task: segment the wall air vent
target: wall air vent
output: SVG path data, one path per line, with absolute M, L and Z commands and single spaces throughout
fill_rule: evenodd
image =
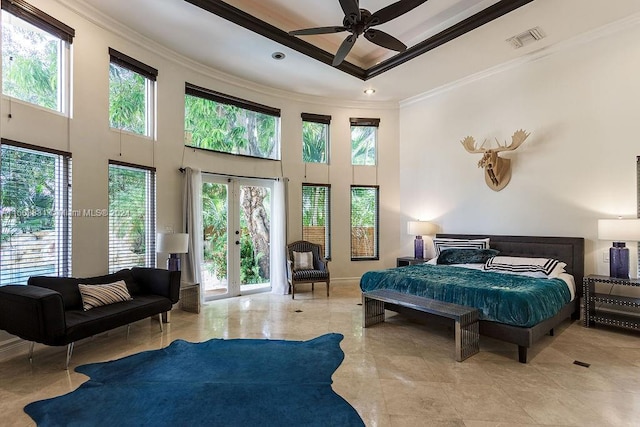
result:
M 514 49 L 517 49 L 542 39 L 546 36 L 539 26 L 526 31 L 509 38 L 506 41 L 511 44 Z

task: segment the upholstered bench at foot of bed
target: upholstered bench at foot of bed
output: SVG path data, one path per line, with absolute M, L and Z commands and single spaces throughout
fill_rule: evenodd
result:
M 460 362 L 479 352 L 479 313 L 478 309 L 407 294 L 389 290 L 379 289 L 363 293 L 363 327 L 365 328 L 385 321 L 385 303 L 396 305 L 454 320 L 455 324 L 456 359 Z

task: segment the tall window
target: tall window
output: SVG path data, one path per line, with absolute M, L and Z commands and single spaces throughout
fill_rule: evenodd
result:
M 2 139 L 0 166 L 1 173 L 0 186 L 1 199 L 0 210 L 1 237 L 0 242 L 0 285 L 15 284 L 25 284 L 30 276 L 41 275 L 69 276 L 71 271 L 71 188 L 71 154 L 53 150 L 45 150 L 26 144 Z
M 155 83 L 158 74 L 157 70 L 109 47 L 110 62 L 109 69 L 109 121 L 112 128 L 123 130 L 145 136 L 153 136 L 154 120 L 155 115 L 154 111 Z
M 135 266 L 154 267 L 156 258 L 155 249 L 155 169 L 113 161 L 109 161 L 109 205 L 108 212 L 97 212 L 96 215 L 109 215 L 109 271 L 114 272 L 121 269 Z
M 185 94 L 185 145 L 192 147 L 233 154 L 276 160 L 280 160 L 280 110 L 186 83 Z
M 2 66 L 3 94 L 17 99 L 60 112 L 69 112 L 68 104 L 69 82 L 70 47 L 75 33 L 73 29 L 22 0 L 2 0 Z
M 331 253 L 330 238 L 331 234 L 330 223 L 330 185 L 318 184 L 302 184 L 302 239 L 321 245 L 324 249 L 324 256 L 327 260 L 331 258 Z
M 314 114 L 302 113 L 301 116 L 303 121 L 302 125 L 303 135 L 303 162 L 308 163 L 328 163 L 329 131 L 331 116 Z
M 378 240 L 379 230 L 379 186 L 351 186 L 351 260 L 379 260 L 379 244 Z
M 376 156 L 377 144 L 377 131 L 380 121 L 379 119 L 363 118 L 350 118 L 351 128 L 352 165 L 358 165 L 371 166 L 376 165 L 377 160 Z

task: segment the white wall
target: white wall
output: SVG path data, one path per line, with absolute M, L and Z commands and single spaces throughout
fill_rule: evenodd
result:
M 157 225 L 159 232 L 170 226 L 178 232 L 181 228 L 181 166 L 189 166 L 209 172 L 244 176 L 289 178 L 289 241 L 301 238 L 301 182 L 328 183 L 332 185 L 332 282 L 357 280 L 366 270 L 394 266 L 399 242 L 398 106 L 389 104 L 361 103 L 305 97 L 257 86 L 190 62 L 159 46 L 137 43 L 141 38 L 116 35 L 95 21 L 87 19 L 54 2 L 43 0 L 31 0 L 32 4 L 77 30 L 73 45 L 73 119 L 17 101 L 2 100 L 0 115 L 0 133 L 2 137 L 36 145 L 70 151 L 73 159 L 73 209 L 103 209 L 107 207 L 108 159 L 157 167 Z M 242 98 L 281 109 L 282 162 L 251 159 L 184 148 L 184 95 L 185 81 Z M 110 130 L 108 124 L 108 84 L 109 46 L 157 69 L 157 141 Z M 380 261 L 350 262 L 350 184 L 380 185 L 381 216 Z M 73 221 L 72 275 L 80 277 L 107 273 L 108 267 L 108 218 L 75 217 Z M 302 161 L 301 112 L 331 115 L 331 166 L 309 165 L 306 170 Z M 351 168 L 349 117 L 380 117 L 378 168 Z M 6 340 L 0 332 L 0 349 Z M 13 118 L 6 117 L 10 107 Z
M 577 236 L 586 238 L 586 273 L 608 274 L 608 264 L 603 263 L 602 254 L 612 243 L 597 241 L 597 218 L 632 217 L 637 216 L 636 156 L 640 155 L 637 126 L 639 110 L 640 27 L 635 26 L 585 43 L 581 43 L 480 79 L 469 80 L 451 88 L 403 103 L 400 113 L 400 166 L 401 212 L 407 219 L 420 218 L 436 222 L 444 232 L 563 236 Z M 459 143 L 462 138 L 471 134 L 480 144 L 484 139 L 510 141 L 511 133 L 522 128 L 532 133 L 520 148 L 503 156 L 512 159 L 513 176 L 509 185 L 498 193 L 486 187 L 482 170 L 476 166 L 481 155 L 467 153 Z M 407 254 L 411 251 L 411 239 L 407 238 L 401 245 Z M 636 261 L 635 244 L 631 244 L 632 266 Z

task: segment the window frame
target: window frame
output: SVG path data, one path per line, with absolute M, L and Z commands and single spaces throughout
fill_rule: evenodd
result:
M 310 240 L 308 235 L 305 235 L 304 214 L 304 193 L 305 187 L 326 188 L 326 195 L 324 207 L 325 213 L 325 223 L 324 244 L 322 245 L 324 248 L 324 259 L 331 260 L 331 184 L 324 184 L 302 183 L 302 213 L 301 217 L 302 235 L 302 239 L 317 243 L 316 241 Z
M 350 118 L 350 134 L 351 156 L 351 162 L 352 166 L 377 166 L 378 162 L 378 130 L 380 122 L 380 119 L 376 118 Z M 375 128 L 374 135 L 374 147 L 373 164 L 354 164 L 353 141 L 353 127 L 371 127 Z
M 145 134 L 139 134 L 135 132 L 112 126 L 109 118 L 109 127 L 113 130 L 125 132 L 133 135 L 147 137 L 155 140 L 156 96 L 156 91 L 158 70 L 110 47 L 108 49 L 110 60 L 109 65 L 114 64 L 122 68 L 124 68 L 141 76 L 145 79 Z M 109 116 L 111 112 L 111 101 L 109 98 Z
M 380 187 L 377 185 L 350 185 L 350 251 L 351 261 L 365 261 L 378 260 L 380 259 L 379 244 L 380 222 Z M 353 193 L 354 189 L 375 189 L 375 204 L 374 233 L 373 237 L 374 241 L 374 245 L 373 249 L 374 253 L 372 256 L 354 256 L 353 235 L 353 231 L 354 227 L 353 223 L 354 205 Z
M 55 37 L 59 40 L 58 45 L 58 83 L 57 98 L 56 102 L 58 107 L 54 109 L 9 95 L 4 93 L 4 83 L 2 89 L 2 95 L 11 99 L 41 108 L 50 111 L 54 111 L 69 117 L 71 116 L 71 47 L 75 34 L 75 30 L 57 19 L 23 0 L 2 0 L 0 7 L 3 13 L 8 13 L 14 17 L 31 25 Z
M 276 123 L 274 134 L 277 154 L 275 158 L 255 156 L 254 155 L 217 150 L 203 147 L 187 143 L 187 131 L 185 123 L 185 146 L 189 148 L 204 150 L 208 152 L 212 152 L 264 160 L 281 161 L 282 157 L 281 130 L 281 110 L 279 109 L 229 95 L 189 83 L 185 81 L 185 96 L 191 96 L 211 101 L 217 103 L 229 105 L 253 112 L 275 117 Z M 185 122 L 187 118 L 185 110 Z
M 156 234 L 157 194 L 156 171 L 155 167 L 151 167 L 135 164 L 118 161 L 109 159 L 108 164 L 108 179 L 111 178 L 112 167 L 120 169 L 125 168 L 148 173 L 146 177 L 145 202 L 145 248 L 144 265 L 129 265 L 127 267 L 123 264 L 112 264 L 112 245 L 111 237 L 112 231 L 112 218 L 120 215 L 124 216 L 124 212 L 111 212 L 111 199 L 109 193 L 108 198 L 109 234 L 108 261 L 109 272 L 112 273 L 120 269 L 125 268 L 137 266 L 142 267 L 156 267 L 157 262 L 156 247 Z
M 27 150 L 35 154 L 55 156 L 55 166 L 54 177 L 55 191 L 53 197 L 53 210 L 55 238 L 55 262 L 54 275 L 62 277 L 70 277 L 72 270 L 72 216 L 78 216 L 78 212 L 72 210 L 72 192 L 71 188 L 72 172 L 72 155 L 68 152 L 46 148 L 8 139 L 0 138 L 0 147 L 8 146 L 21 151 Z M 0 268 L 5 269 L 0 256 Z M 0 183 L 0 195 L 2 195 L 3 188 Z M 28 265 L 30 260 L 26 260 L 23 264 Z M 11 284 L 18 283 L 12 280 Z
M 302 138 L 303 150 L 302 148 L 303 159 L 302 159 L 304 163 L 327 164 L 327 166 L 330 162 L 330 129 L 331 115 L 325 115 L 309 113 L 301 113 L 302 124 L 303 128 L 303 136 L 305 123 L 312 123 L 324 125 L 326 126 L 325 131 L 326 137 L 324 141 L 324 161 L 309 161 L 304 159 L 305 148 L 305 144 L 304 137 Z

